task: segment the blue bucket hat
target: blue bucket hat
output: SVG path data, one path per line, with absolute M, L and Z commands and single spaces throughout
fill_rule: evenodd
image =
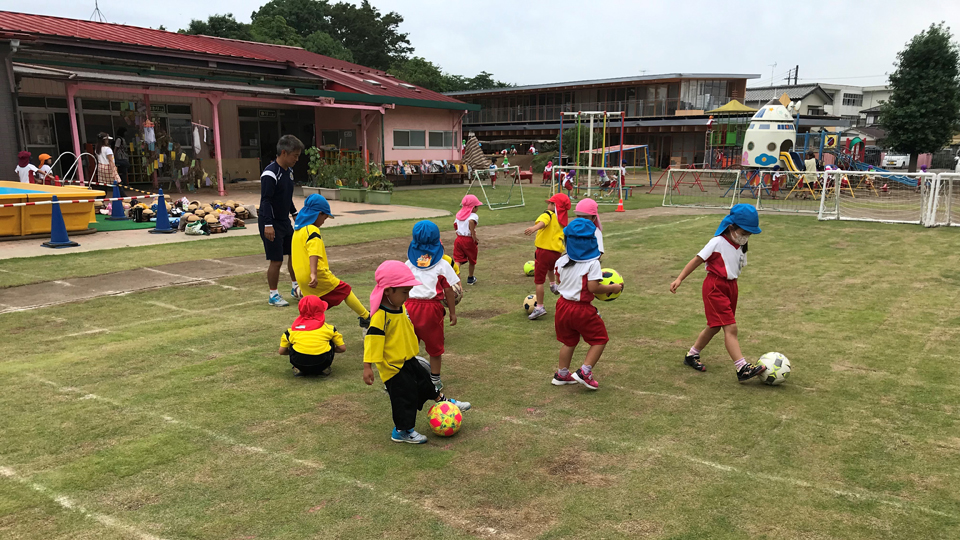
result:
M 584 218 L 577 218 L 570 221 L 568 225 L 563 229 L 566 245 L 566 250 L 567 254 L 572 261 L 583 262 L 599 258 L 601 254 L 599 250 L 596 235 L 596 227 L 591 221 Z
M 761 230 L 759 227 L 759 216 L 755 207 L 748 204 L 737 204 L 731 208 L 729 215 L 723 219 L 715 233 L 715 237 L 724 233 L 730 225 L 735 225 L 749 233 L 754 234 L 760 234 Z
M 412 233 L 412 240 L 408 248 L 408 260 L 420 269 L 427 269 L 432 267 L 441 261 L 444 254 L 444 250 L 440 240 L 440 232 L 438 226 L 432 222 L 424 220 L 416 223 L 413 228 Z
M 330 206 L 327 200 L 322 195 L 316 194 L 312 194 L 305 200 L 304 205 L 297 214 L 295 221 L 295 230 L 299 230 L 308 225 L 313 224 L 321 213 L 333 218 L 336 218 L 331 212 Z

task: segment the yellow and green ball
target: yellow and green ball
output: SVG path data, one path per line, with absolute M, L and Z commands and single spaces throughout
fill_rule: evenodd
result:
M 602 274 L 603 276 L 601 280 L 602 285 L 620 284 L 624 283 L 624 281 L 618 272 L 609 268 L 602 268 Z M 610 301 L 614 300 L 620 296 L 621 292 L 615 292 L 617 293 L 603 294 L 597 294 L 595 297 L 603 301 Z
M 524 265 L 524 271 L 525 275 L 529 277 L 533 277 L 535 273 L 535 261 L 527 261 Z
M 448 437 L 454 435 L 459 431 L 462 423 L 462 414 L 458 406 L 448 401 L 442 401 L 433 405 L 428 412 L 428 421 L 431 429 L 437 436 Z

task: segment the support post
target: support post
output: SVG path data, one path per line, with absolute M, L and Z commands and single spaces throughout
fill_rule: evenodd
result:
M 76 84 L 68 83 L 66 87 L 67 92 L 68 112 L 70 118 L 71 136 L 72 134 L 74 152 L 77 160 L 77 172 L 81 187 L 85 185 L 78 126 L 75 102 L 75 97 L 77 90 Z
M 212 106 L 214 130 L 214 144 L 216 155 L 218 186 L 218 191 L 220 196 L 225 196 L 226 192 L 223 185 L 222 155 L 221 148 L 221 138 L 218 107 L 221 97 L 218 93 L 206 96 Z
M 588 156 L 588 174 L 587 197 L 591 197 L 592 179 L 593 153 L 593 140 L 594 116 L 592 113 L 590 117 L 588 147 L 589 145 Z
M 151 110 L 150 97 L 148 93 L 143 93 L 145 109 L 146 107 L 147 120 L 152 122 L 151 117 Z M 159 189 L 158 172 L 156 168 L 153 168 L 152 176 L 152 185 L 155 189 Z

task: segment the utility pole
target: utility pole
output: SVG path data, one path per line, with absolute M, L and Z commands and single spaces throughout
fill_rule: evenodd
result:
M 770 83 L 772 87 L 774 83 L 775 71 L 777 65 L 776 61 L 775 63 L 768 65 L 771 66 L 771 76 Z
M 796 65 L 794 69 L 794 85 L 797 85 L 798 83 L 798 75 L 799 65 Z

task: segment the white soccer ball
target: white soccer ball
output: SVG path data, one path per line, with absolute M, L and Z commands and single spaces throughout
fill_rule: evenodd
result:
M 763 382 L 769 385 L 779 385 L 786 381 L 791 371 L 791 365 L 789 359 L 779 352 L 768 352 L 760 357 L 759 362 L 767 368 L 761 375 Z
M 454 294 L 455 305 L 459 305 L 462 299 L 463 295 L 463 291 L 462 282 L 459 282 L 454 285 L 451 288 Z M 448 300 L 449 299 L 445 298 L 440 301 L 445 307 L 449 307 Z
M 528 315 L 532 313 L 537 306 L 536 295 L 531 294 L 526 296 L 523 302 L 523 309 Z
M 293 298 L 298 300 L 303 298 L 303 294 L 299 285 L 299 283 L 297 286 L 293 287 L 292 294 Z

